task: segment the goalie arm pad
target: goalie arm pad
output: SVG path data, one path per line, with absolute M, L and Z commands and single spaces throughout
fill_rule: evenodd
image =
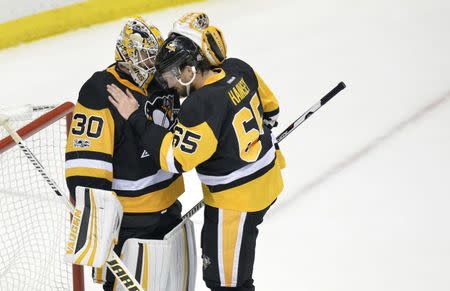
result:
M 114 193 L 110 191 L 78 186 L 75 191 L 76 197 L 76 203 L 74 215 L 71 224 L 71 228 L 66 250 L 65 261 L 73 264 L 84 265 L 95 267 L 100 267 L 104 265 L 113 247 L 117 242 L 123 214 L 122 206 Z

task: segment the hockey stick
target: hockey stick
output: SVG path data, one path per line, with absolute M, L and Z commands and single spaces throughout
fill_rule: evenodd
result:
M 290 125 L 281 133 L 277 136 L 277 142 L 280 142 L 288 135 L 293 131 L 308 118 L 324 105 L 336 95 L 341 91 L 346 88 L 346 86 L 343 81 L 339 83 L 339 84 L 323 97 L 303 114 L 296 120 Z
M 41 175 L 54 192 L 62 199 L 72 214 L 74 213 L 75 209 L 67 196 L 62 194 L 63 193 L 55 182 L 47 174 L 43 166 L 26 145 L 20 136 L 11 127 L 6 116 L 0 115 L 0 126 L 4 127 L 25 155 L 35 168 Z M 117 279 L 123 286 L 126 290 L 133 291 L 145 291 L 126 267 L 114 251 L 113 251 L 107 261 L 107 266 Z
M 291 124 L 281 133 L 276 137 L 277 143 L 281 142 L 283 139 L 291 133 L 301 124 L 313 114 L 341 91 L 346 88 L 345 82 L 341 82 L 329 92 L 310 108 Z M 191 217 L 197 212 L 204 206 L 204 200 L 201 200 L 185 214 L 181 217 L 184 220 Z

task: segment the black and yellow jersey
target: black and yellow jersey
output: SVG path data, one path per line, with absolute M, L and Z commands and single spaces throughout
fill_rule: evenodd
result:
M 184 192 L 184 183 L 181 175 L 164 171 L 149 158 L 149 153 L 140 145 L 128 123 L 123 119 L 108 99 L 107 84 L 115 84 L 124 91 L 128 89 L 132 92 L 140 105 L 139 109 L 147 118 L 152 119 L 157 123 L 169 128 L 175 121 L 178 96 L 173 92 L 164 91 L 154 79 L 145 90 L 134 85 L 132 81 L 114 65 L 103 71 L 97 72 L 82 86 L 77 103 L 74 110 L 66 147 L 65 175 L 68 187 L 73 198 L 75 187 L 79 185 L 115 191 L 123 207 L 124 215 L 123 224 L 135 219 L 127 219 L 127 215 L 135 215 L 164 210 L 174 203 L 179 196 Z
M 276 150 L 271 132 L 263 123 L 263 114 L 278 115 L 278 102 L 269 88 L 248 64 L 238 59 L 227 59 L 221 66 L 215 69 L 216 74 L 207 80 L 203 87 L 193 92 L 182 105 L 179 115 L 179 121 L 172 133 L 148 122 L 143 115 L 138 112 L 133 113 L 128 120 L 137 134 L 141 137 L 143 145 L 149 150 L 161 168 L 176 173 L 190 170 L 195 167 L 203 186 L 204 198 L 206 204 L 214 207 L 242 211 L 257 211 L 265 208 L 273 202 L 283 188 L 281 170 L 284 166 L 284 160 L 281 154 Z

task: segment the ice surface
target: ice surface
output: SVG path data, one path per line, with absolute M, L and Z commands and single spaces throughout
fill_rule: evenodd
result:
M 284 172 L 285 190 L 263 223 L 258 241 L 254 279 L 258 291 L 290 290 L 313 291 L 450 291 L 450 69 L 450 1 L 377 1 L 322 1 L 216 0 L 171 9 L 147 15 L 166 34 L 173 20 L 187 11 L 207 11 L 213 24 L 222 28 L 226 38 L 230 56 L 243 58 L 260 73 L 279 98 L 281 106 L 279 132 L 343 79 L 348 87 L 281 143 L 289 166 Z M 2 90 L 0 103 L 4 105 L 57 103 L 67 100 L 75 101 L 80 85 L 97 70 L 102 70 L 113 61 L 114 43 L 123 21 L 114 21 L 0 52 Z M 201 198 L 200 189 L 195 173 L 188 173 L 187 192 L 182 198 L 186 211 Z M 201 269 L 199 265 L 197 291 L 207 290 L 201 279 Z M 202 220 L 200 212 L 193 218 L 199 233 Z M 91 286 L 88 290 L 101 290 Z

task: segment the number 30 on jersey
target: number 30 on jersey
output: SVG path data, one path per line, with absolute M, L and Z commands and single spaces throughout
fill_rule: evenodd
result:
M 103 127 L 104 122 L 102 118 L 98 116 L 91 116 L 87 117 L 84 113 L 76 113 L 73 117 L 75 124 L 72 129 L 72 134 L 80 136 L 86 134 L 87 137 L 93 138 L 97 138 L 101 135 Z

